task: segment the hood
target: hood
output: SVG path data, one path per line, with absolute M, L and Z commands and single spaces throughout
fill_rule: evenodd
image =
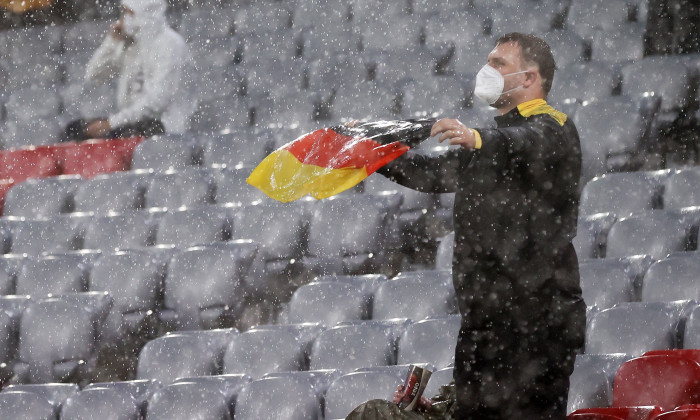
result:
M 134 12 L 133 18 L 134 24 L 138 27 L 138 31 L 135 35 L 137 38 L 145 36 L 151 36 L 161 31 L 164 26 L 167 25 L 166 16 L 167 5 L 166 0 L 122 0 L 121 4 Z

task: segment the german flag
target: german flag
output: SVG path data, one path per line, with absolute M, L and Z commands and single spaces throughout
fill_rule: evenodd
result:
M 327 198 L 353 187 L 383 166 L 402 155 L 428 137 L 435 119 L 416 119 L 400 121 L 379 121 L 361 124 L 351 127 L 343 125 L 318 130 L 300 137 L 270 154 L 256 167 L 246 181 L 274 199 L 283 202 L 290 202 L 309 194 L 318 199 Z

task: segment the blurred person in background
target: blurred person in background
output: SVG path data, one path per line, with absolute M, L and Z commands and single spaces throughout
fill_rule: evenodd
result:
M 80 120 L 71 122 L 66 129 L 65 140 L 82 140 L 94 138 L 120 138 L 134 136 L 150 136 L 165 133 L 181 133 L 187 130 L 189 119 L 195 108 L 195 100 L 189 88 L 194 63 L 190 50 L 182 37 L 168 26 L 165 15 L 167 4 L 165 0 L 121 0 L 121 18 L 113 24 L 105 39 L 88 63 L 85 79 L 85 83 L 104 83 L 118 76 L 117 99 L 118 111 L 112 115 L 90 121 Z

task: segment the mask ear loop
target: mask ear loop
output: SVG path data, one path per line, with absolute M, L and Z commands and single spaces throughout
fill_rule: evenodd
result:
M 509 93 L 519 89 L 521 89 L 524 87 L 521 85 L 516 87 L 503 92 L 502 92 L 501 96 Z M 521 71 L 512 73 L 505 75 L 503 75 L 503 77 L 513 75 L 528 73 L 528 70 L 523 70 L 525 71 Z

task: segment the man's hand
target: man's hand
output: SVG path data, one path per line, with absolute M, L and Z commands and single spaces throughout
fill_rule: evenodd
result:
M 88 126 L 85 132 L 88 138 L 94 139 L 95 138 L 102 138 L 106 136 L 110 131 L 112 129 L 108 120 L 104 119 L 100 119 L 91 122 Z
M 119 19 L 111 25 L 110 30 L 110 34 L 112 38 L 118 41 L 125 41 L 127 37 L 124 31 L 123 27 L 123 23 L 122 19 Z
M 430 409 L 432 405 L 432 401 L 424 397 L 421 397 L 416 411 L 426 412 Z M 396 405 L 400 402 L 403 395 L 403 385 L 399 385 L 397 388 L 397 391 L 395 391 L 393 401 Z
M 439 142 L 441 143 L 446 140 L 449 140 L 449 145 L 459 145 L 466 149 L 474 149 L 476 146 L 476 139 L 473 130 L 467 127 L 458 120 L 456 119 L 441 119 L 434 124 L 431 131 L 431 137 L 440 134 Z

